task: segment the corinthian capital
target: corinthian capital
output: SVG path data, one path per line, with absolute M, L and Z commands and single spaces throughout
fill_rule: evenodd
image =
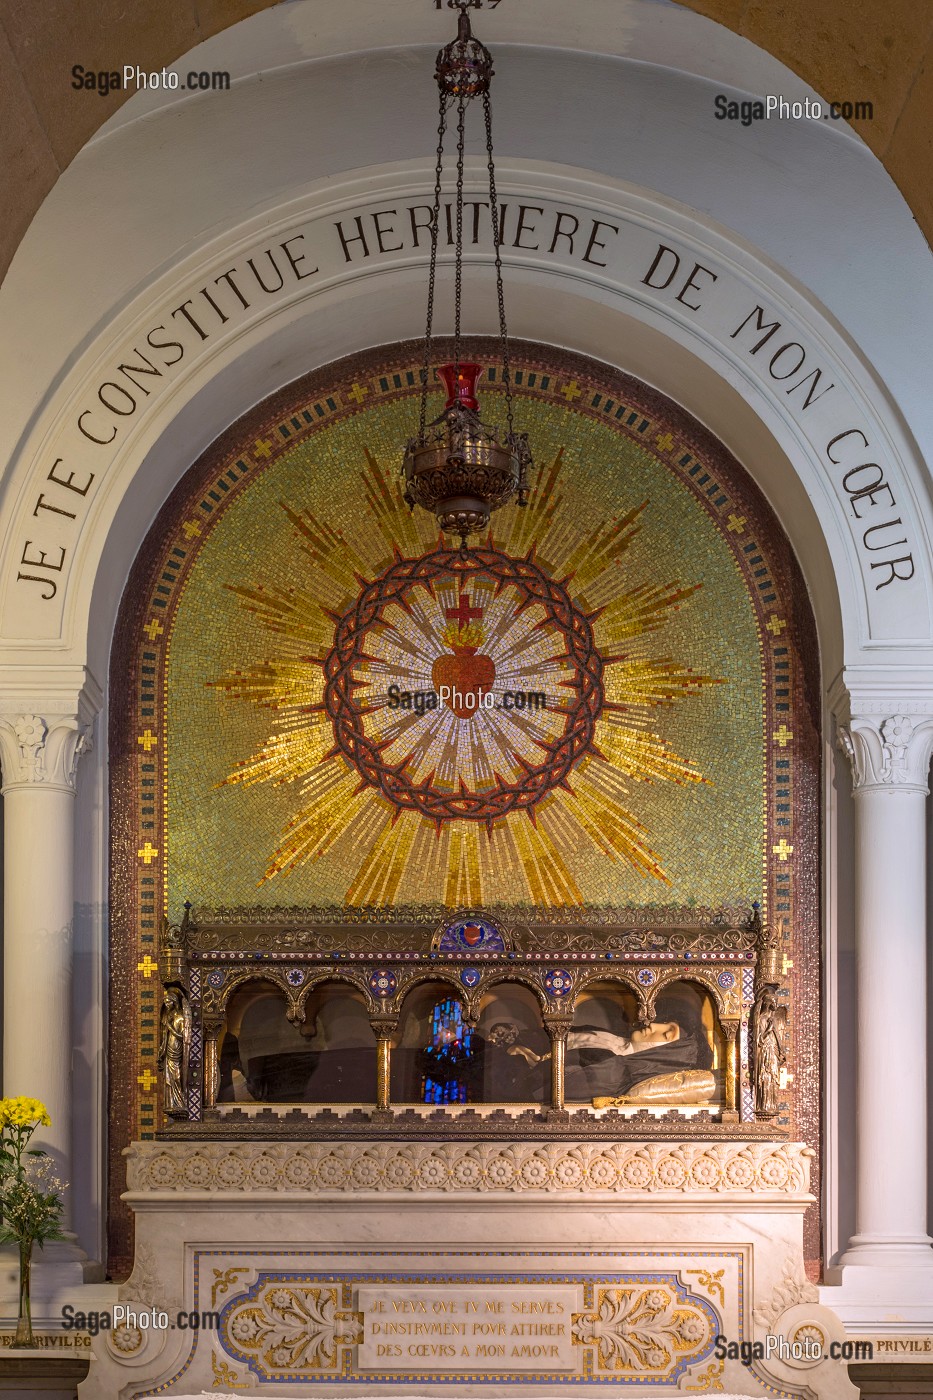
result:
M 90 726 L 82 723 L 75 715 L 52 715 L 21 714 L 17 715 L 0 715 L 0 763 L 2 767 L 2 791 L 6 793 L 17 788 L 43 785 L 51 789 L 74 791 L 78 759 L 91 748 Z
M 837 730 L 839 747 L 852 765 L 854 788 L 856 792 L 872 789 L 928 793 L 930 763 L 933 752 L 933 715 L 892 713 L 885 716 L 855 716 Z

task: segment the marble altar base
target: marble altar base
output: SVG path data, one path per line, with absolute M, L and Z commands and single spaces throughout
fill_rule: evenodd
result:
M 798 1143 L 687 1140 L 588 1142 L 265 1142 L 255 1141 L 142 1142 L 129 1148 L 129 1202 L 136 1214 L 136 1266 L 125 1293 L 137 1309 L 159 1309 L 167 1326 L 123 1325 L 96 1338 L 90 1374 L 80 1389 L 81 1400 L 128 1400 L 211 1391 L 264 1396 L 480 1396 L 651 1393 L 659 1397 L 706 1392 L 857 1400 L 843 1363 L 824 1359 L 755 1361 L 750 1367 L 717 1355 L 716 1337 L 739 1341 L 779 1335 L 797 1343 L 843 1339 L 842 1327 L 804 1278 L 801 1219 L 808 1204 L 809 1149 Z

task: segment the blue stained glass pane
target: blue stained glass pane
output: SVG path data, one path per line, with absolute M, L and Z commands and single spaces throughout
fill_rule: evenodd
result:
M 423 1080 L 423 1103 L 440 1105 L 468 1102 L 468 1086 L 463 1073 L 467 1068 L 472 1052 L 472 1030 L 463 1026 L 462 1005 L 456 998 L 446 998 L 435 1005 L 431 1019 L 431 1042 L 424 1052 L 428 1067 Z

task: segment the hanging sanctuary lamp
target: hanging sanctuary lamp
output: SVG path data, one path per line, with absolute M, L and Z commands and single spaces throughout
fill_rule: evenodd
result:
M 523 507 L 528 499 L 527 471 L 532 461 L 525 434 L 514 431 L 508 339 L 501 268 L 501 225 L 496 192 L 491 121 L 490 84 L 493 73 L 491 53 L 473 36 L 467 11 L 477 0 L 447 0 L 459 13 L 457 37 L 438 53 L 435 75 L 439 90 L 439 116 L 436 173 L 432 216 L 429 272 L 418 434 L 406 444 L 403 466 L 405 500 L 411 509 L 418 505 L 434 513 L 442 531 L 459 536 L 464 550 L 468 536 L 487 529 L 491 513 L 514 498 Z M 481 419 L 476 387 L 484 366 L 461 359 L 461 313 L 463 289 L 463 205 L 465 108 L 476 97 L 483 99 L 491 224 L 494 249 L 502 369 L 507 425 L 504 436 Z M 453 361 L 436 367 L 447 394 L 444 410 L 433 422 L 426 423 L 428 390 L 432 375 L 431 351 L 445 138 L 449 113 L 457 112 Z

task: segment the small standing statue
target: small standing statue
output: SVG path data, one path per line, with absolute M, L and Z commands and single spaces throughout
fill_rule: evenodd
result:
M 755 1014 L 754 1063 L 755 1112 L 764 1117 L 773 1117 L 778 1111 L 781 1069 L 786 1065 L 784 1030 L 786 1019 L 786 1007 L 779 1005 L 773 987 L 765 986 L 759 993 Z
M 185 994 L 180 986 L 165 986 L 161 1017 L 161 1037 L 158 1062 L 163 1078 L 165 1111 L 170 1117 L 187 1116 L 185 1093 L 187 1080 L 188 1051 L 190 1040 L 190 1010 Z

